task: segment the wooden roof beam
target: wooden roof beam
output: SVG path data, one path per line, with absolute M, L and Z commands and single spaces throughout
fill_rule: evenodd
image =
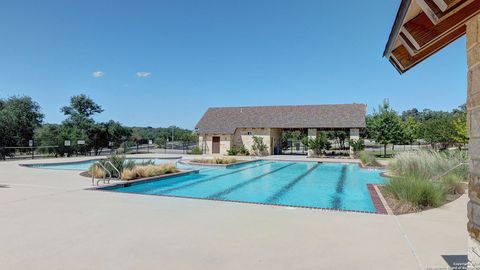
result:
M 398 38 L 398 39 L 405 48 L 406 48 L 410 55 L 412 55 L 416 54 L 417 50 L 418 50 L 410 41 L 405 35 L 403 32 L 400 32 Z
M 438 7 L 442 12 L 444 12 L 452 8 L 458 4 L 464 1 L 465 0 L 433 0 L 433 1 Z
M 458 38 L 465 34 L 466 28 L 465 23 L 459 27 L 441 38 L 423 48 L 415 54 L 411 55 L 406 48 L 402 45 L 393 50 L 391 56 L 396 62 L 396 68 L 401 70 L 401 74 L 414 66 L 426 58 L 449 44 Z
M 475 0 L 457 11 L 435 25 L 431 21 L 425 13 L 421 13 L 411 20 L 405 23 L 402 29 L 406 36 L 413 38 L 413 44 L 416 43 L 422 48 L 439 39 L 448 34 L 450 30 L 455 29 L 464 24 L 468 19 L 480 12 L 480 0 Z
M 440 9 L 434 2 L 433 0 L 416 0 L 416 2 L 427 16 L 433 24 L 437 24 L 440 20 L 445 14 Z

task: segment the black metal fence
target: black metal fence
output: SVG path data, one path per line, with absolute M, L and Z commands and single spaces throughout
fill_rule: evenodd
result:
M 177 154 L 186 154 L 194 148 L 197 144 L 193 142 L 188 143 L 180 141 L 175 141 L 173 142 L 167 142 L 164 146 L 159 147 L 153 144 L 148 144 L 124 146 L 116 149 L 108 148 L 104 148 L 95 152 L 93 149 L 84 151 L 72 152 L 62 155 L 55 151 L 61 146 L 53 145 L 55 146 L 25 147 L 0 147 L 0 160 L 34 159 L 43 158 L 73 157 L 84 156 L 106 156 L 114 154 L 137 154 L 154 153 Z

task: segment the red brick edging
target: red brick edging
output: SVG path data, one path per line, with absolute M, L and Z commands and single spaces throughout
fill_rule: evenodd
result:
M 380 197 L 375 188 L 373 184 L 367 184 L 367 187 L 369 192 L 377 214 L 388 214 L 388 213 L 383 203 L 380 198 Z

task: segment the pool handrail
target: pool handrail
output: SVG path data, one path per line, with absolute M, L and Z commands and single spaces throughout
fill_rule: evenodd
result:
M 112 179 L 112 175 L 111 173 L 101 162 L 97 161 L 92 165 L 98 165 L 104 170 L 104 171 L 108 173 L 109 177 L 107 181 L 109 184 L 110 182 L 111 177 Z M 91 172 L 92 176 L 92 186 L 96 185 L 95 184 L 95 177 L 93 171 L 94 166 L 92 166 Z M 101 180 L 102 179 L 98 179 L 97 182 L 97 187 Z M 105 174 L 103 177 L 103 181 L 105 184 Z
M 107 160 L 105 163 L 105 164 L 109 164 L 118 174 L 119 179 L 121 175 L 121 173 L 115 166 L 111 161 Z

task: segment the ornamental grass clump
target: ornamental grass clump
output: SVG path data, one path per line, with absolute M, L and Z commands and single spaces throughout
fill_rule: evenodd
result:
M 358 155 L 363 165 L 368 166 L 381 166 L 381 164 L 379 163 L 374 155 L 369 153 L 365 151 L 361 151 Z
M 121 176 L 121 180 L 131 180 L 141 178 L 145 178 L 152 177 L 178 172 L 178 170 L 174 164 L 168 163 L 169 164 L 151 165 L 138 165 L 130 169 L 124 169 Z
M 93 165 L 92 166 L 90 169 L 90 173 L 96 178 L 102 178 L 106 177 L 105 171 L 97 164 Z
M 390 163 L 389 172 L 393 178 L 385 185 L 385 191 L 395 199 L 411 206 L 412 210 L 417 210 L 430 207 L 437 207 L 445 203 L 450 197 L 464 193 L 464 184 L 467 180 L 468 172 L 468 167 L 466 163 L 468 159 L 467 153 L 459 151 L 447 151 L 443 152 L 427 151 L 418 151 L 414 152 L 406 152 L 396 155 Z
M 445 173 L 449 175 L 453 175 L 463 181 L 467 181 L 468 171 L 468 166 L 465 165 L 468 161 L 468 156 L 466 152 L 462 151 L 448 151 L 440 152 L 424 150 L 420 151 L 404 152 L 396 155 L 389 165 L 389 170 L 395 175 L 414 174 L 425 179 L 433 180 Z
M 416 210 L 428 207 L 438 207 L 445 201 L 445 193 L 443 187 L 440 185 L 424 179 L 415 175 L 408 175 L 410 176 L 398 177 L 393 177 L 385 187 L 385 190 L 392 195 L 398 200 L 408 204 L 412 206 L 412 210 Z
M 213 159 L 193 159 L 192 162 L 195 163 L 215 164 L 222 164 L 226 165 L 236 163 L 238 162 L 238 160 L 234 158 L 215 158 Z

